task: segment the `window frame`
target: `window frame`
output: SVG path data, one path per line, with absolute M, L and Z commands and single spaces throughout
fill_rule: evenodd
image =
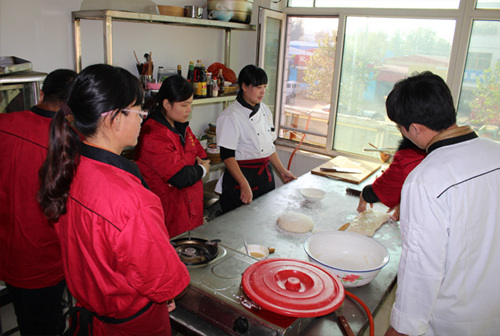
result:
M 341 58 L 343 54 L 346 24 L 347 17 L 357 17 L 425 19 L 450 19 L 456 21 L 455 32 L 452 45 L 448 74 L 446 80 L 454 99 L 455 108 L 457 108 L 461 92 L 463 79 L 473 25 L 474 20 L 500 21 L 500 10 L 488 9 L 475 9 L 476 0 L 461 0 L 458 9 L 415 9 L 359 8 L 337 8 L 287 7 L 286 1 L 283 5 L 282 11 L 288 16 L 301 17 L 335 17 L 339 19 L 339 24 L 337 32 L 337 44 L 335 54 L 334 76 L 332 84 L 332 95 L 330 106 L 332 107 L 328 122 L 328 131 L 325 149 L 303 143 L 301 149 L 330 156 L 347 155 L 360 156 L 354 153 L 348 153 L 333 149 L 334 141 L 335 124 L 337 120 L 337 108 L 339 96 L 340 72 L 342 64 Z M 297 142 L 278 137 L 277 144 L 289 147 L 297 147 Z M 279 107 L 279 115 L 276 119 L 280 120 L 281 114 L 285 112 Z M 279 90 L 283 90 L 284 78 L 280 84 Z

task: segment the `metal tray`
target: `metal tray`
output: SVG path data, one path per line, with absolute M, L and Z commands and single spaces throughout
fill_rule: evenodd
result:
M 7 56 L 9 57 L 0 57 L 0 75 L 12 73 L 21 71 L 30 70 L 32 69 L 32 63 L 29 61 L 17 57 L 11 56 Z

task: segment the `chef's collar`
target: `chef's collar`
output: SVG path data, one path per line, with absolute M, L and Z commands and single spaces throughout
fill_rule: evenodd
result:
M 238 94 L 237 96 L 237 100 L 242 106 L 251 110 L 252 111 L 249 116 L 249 118 L 250 118 L 258 112 L 260 108 L 260 104 L 257 104 L 254 106 L 251 105 L 245 101 L 242 94 Z
M 81 155 L 94 160 L 108 164 L 125 171 L 135 176 L 140 179 L 142 184 L 145 188 L 149 189 L 148 185 L 142 176 L 137 165 L 131 161 L 121 156 L 111 152 L 95 146 L 88 145 L 82 142 L 80 148 L 80 153 Z
M 469 126 L 461 126 L 455 128 L 446 130 L 436 135 L 429 143 L 426 149 L 427 153 L 429 153 L 438 148 L 454 144 L 473 139 L 478 137 L 474 130 Z
M 49 118 L 53 119 L 56 114 L 56 112 L 47 110 L 40 108 L 38 106 L 34 106 L 30 108 L 30 111 L 34 113 L 43 117 Z
M 172 127 L 165 117 L 161 112 L 155 112 L 151 115 L 151 119 L 155 120 L 156 121 L 165 126 L 173 132 L 179 135 L 182 146 L 186 145 L 185 144 L 185 138 L 186 130 L 189 125 L 189 122 L 182 123 L 176 122 L 174 120 L 174 127 Z

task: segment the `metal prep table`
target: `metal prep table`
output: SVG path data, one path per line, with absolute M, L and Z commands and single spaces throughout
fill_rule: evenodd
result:
M 358 185 L 308 173 L 293 181 L 255 200 L 251 204 L 243 206 L 219 217 L 192 231 L 190 236 L 211 239 L 221 239 L 221 245 L 237 250 L 243 246 L 242 234 L 249 244 L 257 244 L 275 248 L 275 252 L 268 258 L 293 258 L 307 261 L 308 257 L 303 248 L 304 241 L 316 231 L 336 230 L 345 223 L 352 221 L 357 214 L 358 197 L 345 194 L 347 187 L 361 190 L 364 185 L 371 183 L 380 172 L 377 172 Z M 367 305 L 374 317 L 389 292 L 395 287 L 398 266 L 401 252 L 399 227 L 396 222 L 388 221 L 376 232 L 373 238 L 382 243 L 390 252 L 390 261 L 370 284 L 356 288 L 347 288 L 346 290 L 356 295 Z M 286 232 L 277 227 L 276 220 L 282 213 L 291 211 L 298 212 L 311 216 L 315 223 L 315 230 L 304 234 Z M 344 307 L 344 314 L 355 334 L 361 335 L 369 325 L 365 312 L 355 301 L 346 296 Z M 334 313 L 323 317 L 316 318 L 302 334 L 306 336 L 321 335 L 343 335 Z M 173 326 L 177 324 L 195 326 L 200 332 L 195 335 L 222 335 L 204 321 L 178 307 L 172 314 Z M 326 191 L 326 197 L 317 203 L 307 203 L 300 193 L 300 189 L 305 187 L 315 187 Z M 379 203 L 374 205 L 374 210 L 386 212 L 387 208 Z

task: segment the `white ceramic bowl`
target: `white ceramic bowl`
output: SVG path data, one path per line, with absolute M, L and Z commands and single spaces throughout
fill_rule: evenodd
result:
M 390 258 L 387 250 L 382 244 L 371 238 L 354 232 L 336 231 L 327 231 L 314 234 L 305 241 L 304 248 L 311 262 L 319 265 L 339 278 L 345 287 L 357 287 L 365 285 L 372 281 L 383 267 L 388 263 Z
M 313 203 L 318 202 L 322 199 L 323 199 L 326 194 L 326 192 L 320 189 L 314 188 L 301 188 L 300 191 L 302 195 L 308 202 L 312 202 Z
M 249 244 L 248 245 L 248 249 L 250 253 L 251 256 L 260 260 L 267 258 L 269 254 L 269 249 L 261 245 Z M 246 254 L 246 250 L 244 246 L 240 248 L 240 252 Z

